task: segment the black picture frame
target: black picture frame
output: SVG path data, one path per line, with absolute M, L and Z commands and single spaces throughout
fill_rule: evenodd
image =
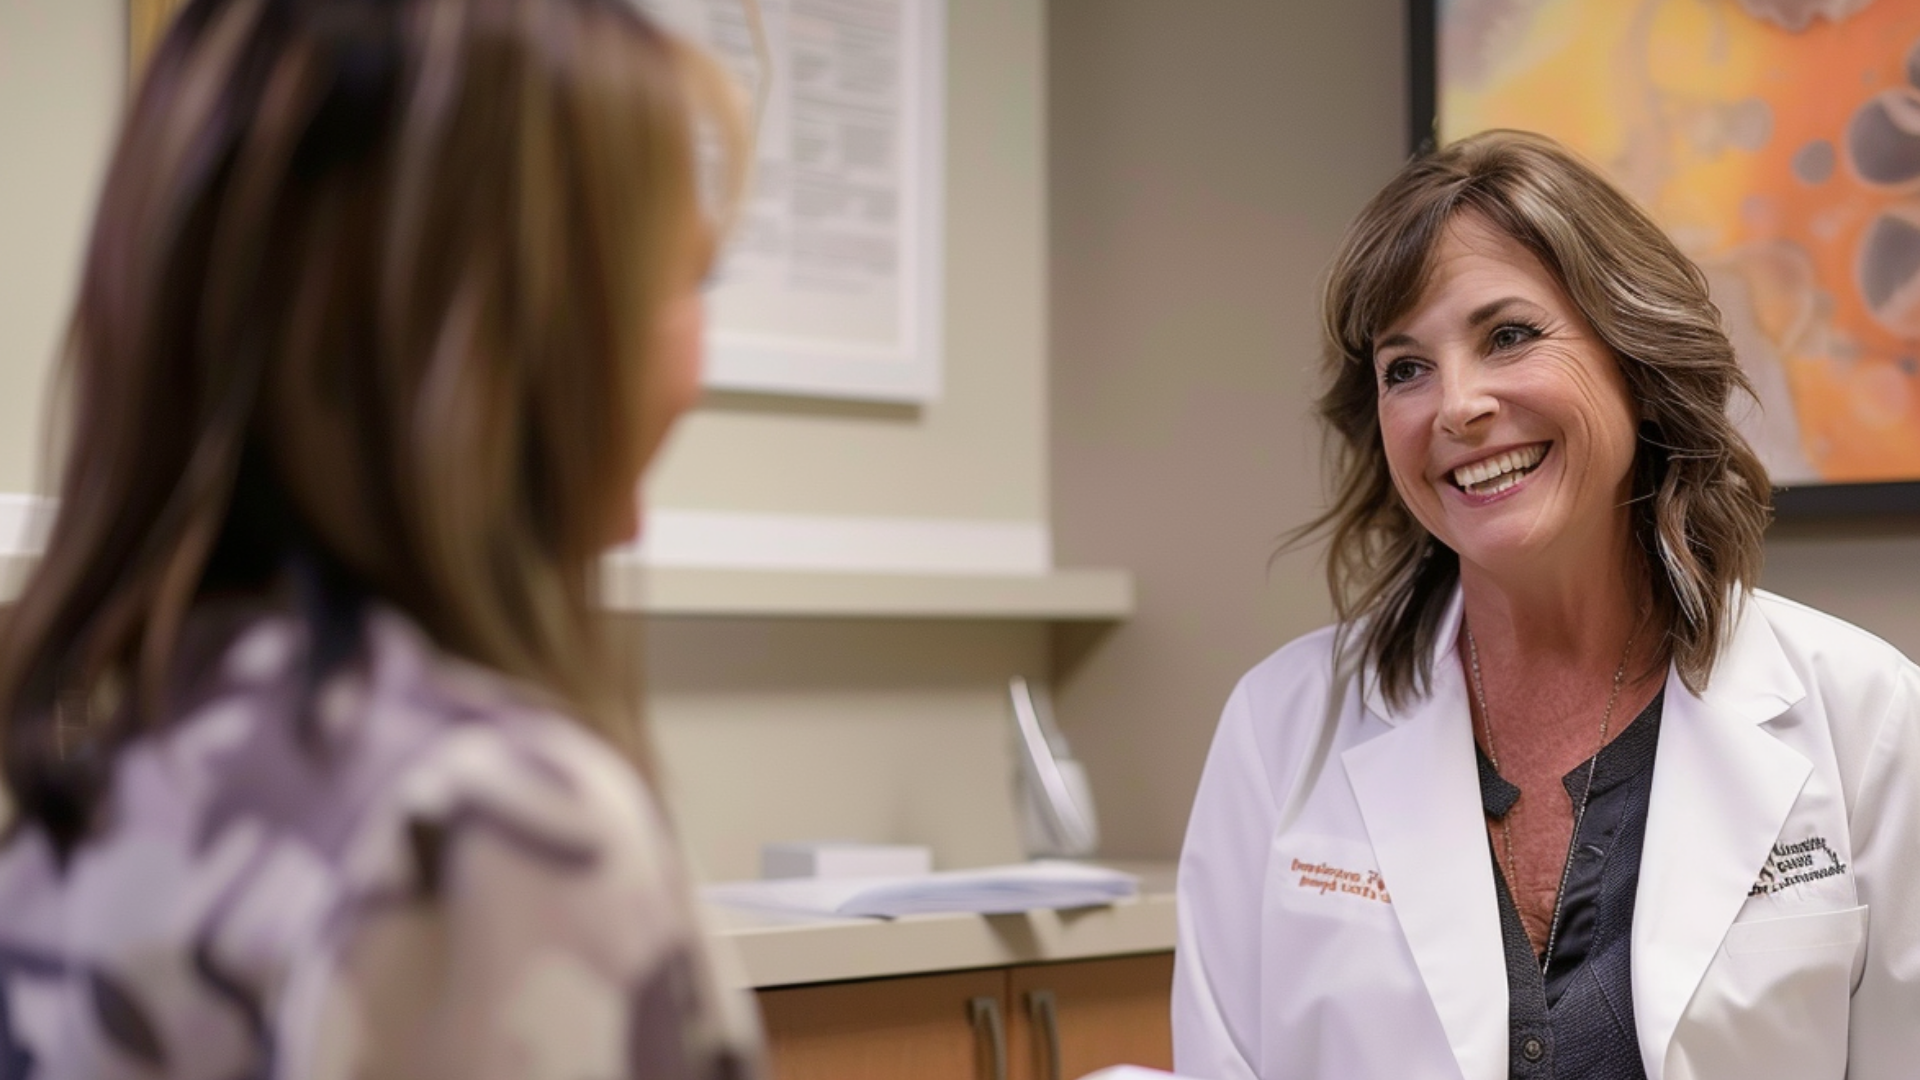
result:
M 1910 481 L 1815 483 L 1775 487 L 1773 492 L 1776 517 L 1787 519 L 1876 516 L 1920 516 L 1920 477 Z M 1408 152 L 1415 157 L 1432 152 L 1439 143 L 1439 0 L 1406 0 L 1407 57 Z

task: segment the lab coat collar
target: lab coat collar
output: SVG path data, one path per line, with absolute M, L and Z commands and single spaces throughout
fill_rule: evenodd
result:
M 1632 932 L 1632 977 L 1637 1029 L 1648 1080 L 1663 1080 L 1670 1048 L 1681 1017 L 1760 872 L 1813 766 L 1804 756 L 1776 738 L 1765 725 L 1805 698 L 1805 691 L 1760 607 L 1749 598 L 1736 612 L 1727 644 L 1705 691 L 1697 696 L 1669 671 Z
M 1666 1054 L 1683 1012 L 1756 878 L 1811 768 L 1806 759 L 1774 738 L 1763 726 L 1806 696 L 1762 612 L 1749 600 L 1737 606 L 1725 649 L 1704 694 L 1694 695 L 1670 669 L 1634 920 L 1633 975 L 1636 1023 L 1649 1080 L 1663 1080 Z M 1461 624 L 1461 598 L 1455 590 L 1437 636 L 1428 692 L 1397 709 L 1388 706 L 1370 669 L 1363 690 L 1368 709 L 1387 729 L 1342 753 L 1342 759 L 1398 920 L 1464 1077 L 1491 1080 L 1508 1074 L 1508 999 L 1498 907 L 1480 797 L 1465 679 L 1454 652 Z
M 1365 689 L 1370 710 L 1388 725 L 1385 730 L 1343 752 L 1342 761 L 1401 928 L 1463 1076 L 1469 1080 L 1496 1080 L 1507 1075 L 1508 1003 L 1504 955 L 1492 867 L 1481 804 L 1465 679 L 1452 651 L 1460 620 L 1457 593 L 1446 616 L 1427 693 L 1397 710 L 1387 709 L 1370 674 Z
M 1751 596 L 1736 599 L 1727 640 L 1709 684 L 1699 699 L 1718 712 L 1756 724 L 1773 719 L 1806 698 L 1806 690 L 1788 660 L 1762 610 Z M 1755 596 L 1772 597 L 1763 591 L 1756 591 Z

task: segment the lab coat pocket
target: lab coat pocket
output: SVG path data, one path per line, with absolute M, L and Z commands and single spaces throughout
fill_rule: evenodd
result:
M 1734 923 L 1729 929 L 1723 947 L 1729 957 L 1814 949 L 1846 947 L 1848 957 L 1864 936 L 1867 910 L 1864 906 Z
M 1854 960 L 1866 932 L 1866 906 L 1733 923 L 1682 1019 L 1673 1047 L 1678 1067 L 1667 1070 L 1670 1077 L 1748 1077 L 1841 1078 L 1846 1072 L 1848 1019 Z

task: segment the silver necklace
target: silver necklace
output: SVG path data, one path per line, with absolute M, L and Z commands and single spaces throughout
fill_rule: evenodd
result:
M 1590 759 L 1586 780 L 1576 807 L 1574 823 L 1550 921 L 1547 943 L 1541 962 L 1542 979 L 1546 977 L 1556 944 L 1572 857 L 1587 807 L 1600 751 L 1606 746 L 1611 718 L 1624 682 L 1624 676 L 1638 629 L 1637 624 L 1629 635 L 1624 653 L 1613 677 L 1611 690 L 1601 721 L 1598 746 Z M 1470 627 L 1465 627 L 1474 692 L 1481 716 L 1488 758 L 1497 774 L 1500 770 L 1489 710 L 1487 705 L 1477 645 Z M 1510 824 L 1511 808 L 1501 816 L 1500 823 L 1508 883 L 1511 892 L 1518 888 Z M 1518 908 L 1518 893 L 1514 892 L 1516 912 Z

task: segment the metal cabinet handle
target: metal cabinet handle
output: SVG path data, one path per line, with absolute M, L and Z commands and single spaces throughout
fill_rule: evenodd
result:
M 980 996 L 969 1000 L 969 1015 L 976 1034 L 976 1043 L 984 1028 L 990 1047 L 991 1059 L 991 1080 L 1007 1080 L 1007 1055 L 1005 1030 L 1001 1015 L 998 997 Z
M 1029 1017 L 1038 1033 L 1038 1038 L 1043 1066 L 1041 1080 L 1062 1080 L 1061 1051 L 1058 1028 L 1056 995 L 1050 990 L 1036 990 L 1028 993 L 1026 999 Z

